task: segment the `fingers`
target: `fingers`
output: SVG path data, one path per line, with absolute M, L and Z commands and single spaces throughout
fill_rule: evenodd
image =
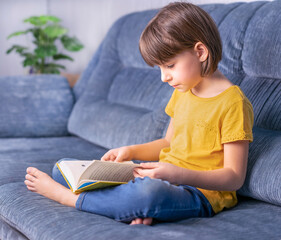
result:
M 137 172 L 138 171 L 134 169 L 133 174 L 136 179 L 138 177 L 142 178 L 142 176 Z
M 101 159 L 101 161 L 114 161 L 116 157 L 113 151 L 111 150 L 109 151 L 105 154 L 104 155 Z
M 119 154 L 115 160 L 115 162 L 122 162 L 123 160 L 123 156 L 120 155 Z
M 146 176 L 151 178 L 155 178 L 155 171 L 152 169 L 148 169 L 134 168 L 133 174 L 135 178 L 138 177 L 142 178 L 146 177 Z
M 158 167 L 159 167 L 159 162 L 154 162 L 156 163 L 152 162 L 147 162 L 149 163 L 141 163 L 140 166 L 142 168 L 148 169 L 152 169 Z

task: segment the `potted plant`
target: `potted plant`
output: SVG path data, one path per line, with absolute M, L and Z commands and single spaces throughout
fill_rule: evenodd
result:
M 9 54 L 13 51 L 17 52 L 20 56 L 24 57 L 24 61 L 22 62 L 24 67 L 30 66 L 30 70 L 29 73 L 60 74 L 60 69 L 66 69 L 63 65 L 57 63 L 58 60 L 66 59 L 67 60 L 74 61 L 71 57 L 60 52 L 59 52 L 56 44 L 58 39 L 62 44 L 65 50 L 72 51 L 77 51 L 82 50 L 83 46 L 79 40 L 75 37 L 70 37 L 65 34 L 69 31 L 58 23 L 62 20 L 54 16 L 44 15 L 40 16 L 35 16 L 28 18 L 24 20 L 25 23 L 29 23 L 34 26 L 24 31 L 20 31 L 10 34 L 7 39 L 13 38 L 12 37 L 30 33 L 33 35 L 33 41 L 32 41 L 35 45 L 35 49 L 31 52 L 27 47 L 19 45 L 14 45 L 5 53 Z

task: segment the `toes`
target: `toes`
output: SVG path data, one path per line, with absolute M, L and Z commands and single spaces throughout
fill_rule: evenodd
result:
M 28 190 L 33 191 L 31 192 L 36 192 L 36 189 L 32 187 L 28 186 L 27 185 Z
M 37 179 L 35 177 L 29 174 L 26 174 L 25 179 L 29 180 L 29 181 L 33 182 Z
M 35 187 L 35 184 L 32 182 L 28 180 L 25 180 L 24 183 L 29 187 Z
M 153 218 L 146 218 L 143 220 L 143 224 L 147 225 L 151 225 L 153 220 Z
M 43 172 L 42 172 L 36 168 L 32 167 L 28 167 L 26 171 L 27 173 L 37 178 L 41 176 L 39 175 L 42 175 Z
M 133 221 L 129 224 L 132 225 L 136 224 L 135 220 L 131 220 Z
M 141 218 L 137 218 L 133 220 L 130 225 L 141 224 L 142 224 L 142 219 Z
M 137 218 L 133 220 L 130 225 L 140 224 L 151 225 L 153 220 L 153 218 L 145 218 L 143 219 L 141 218 Z
M 136 224 L 142 224 L 143 223 L 143 219 L 139 218 L 137 218 L 136 220 L 135 218 Z

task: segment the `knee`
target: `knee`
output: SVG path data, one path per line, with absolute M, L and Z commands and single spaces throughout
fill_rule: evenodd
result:
M 52 178 L 56 181 L 59 177 L 61 174 L 57 166 L 57 163 L 56 163 L 53 168 L 52 171 Z
M 166 181 L 164 181 L 160 179 L 152 179 L 148 177 L 144 177 L 146 178 L 136 178 L 134 183 L 135 195 L 140 201 L 142 203 L 146 205 L 146 206 L 150 206 L 161 203 L 162 202 L 166 195 L 169 194 L 169 189 L 170 183 Z
M 57 163 L 62 162 L 60 161 L 74 160 L 76 159 L 65 158 L 61 158 L 63 159 L 58 160 L 56 164 L 54 166 L 52 170 L 52 178 L 57 181 L 59 179 L 60 179 L 61 174 L 57 166 Z

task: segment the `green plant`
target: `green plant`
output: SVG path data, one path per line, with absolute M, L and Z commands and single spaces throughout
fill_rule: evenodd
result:
M 61 20 L 59 18 L 52 16 L 44 15 L 42 16 L 35 16 L 25 19 L 24 22 L 32 24 L 34 26 L 24 31 L 19 31 L 11 34 L 6 38 L 9 39 L 12 37 L 30 33 L 32 34 L 34 38 L 32 42 L 35 44 L 35 48 L 33 52 L 28 50 L 28 48 L 23 46 L 17 45 L 13 45 L 6 53 L 8 54 L 15 50 L 20 55 L 26 59 L 22 62 L 24 67 L 30 66 L 31 68 L 30 73 L 39 73 L 60 74 L 60 69 L 64 69 L 66 68 L 62 65 L 55 62 L 62 59 L 73 61 L 71 57 L 62 53 L 58 53 L 58 50 L 56 44 L 56 40 L 60 40 L 64 48 L 69 51 L 79 51 L 84 47 L 76 37 L 70 37 L 65 34 L 69 31 L 67 29 L 58 24 Z

